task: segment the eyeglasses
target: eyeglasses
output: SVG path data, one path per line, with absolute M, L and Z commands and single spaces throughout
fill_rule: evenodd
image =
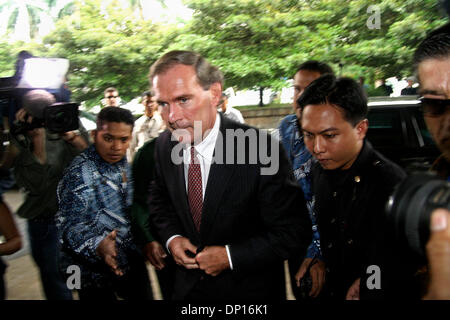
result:
M 105 98 L 109 99 L 116 98 L 119 96 L 108 96 Z
M 430 117 L 438 117 L 442 115 L 446 112 L 448 107 L 450 107 L 450 99 L 439 99 L 427 98 L 421 97 L 419 100 L 421 101 L 421 105 L 423 114 Z

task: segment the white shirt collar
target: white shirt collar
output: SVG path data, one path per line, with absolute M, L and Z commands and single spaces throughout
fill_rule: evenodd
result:
M 218 113 L 216 113 L 216 117 L 214 125 L 210 132 L 203 141 L 194 147 L 198 154 L 199 154 L 207 160 L 211 162 L 213 155 L 220 126 L 220 117 Z
M 217 112 L 214 125 L 207 136 L 198 144 L 194 146 L 196 153 L 209 162 L 213 161 L 212 160 L 220 126 L 220 122 L 221 120 L 219 115 Z M 183 146 L 186 152 L 190 162 L 190 155 L 189 148 L 192 146 L 188 144 Z

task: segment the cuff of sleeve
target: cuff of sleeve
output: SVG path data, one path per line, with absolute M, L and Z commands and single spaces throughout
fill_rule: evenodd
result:
M 227 245 L 225 246 L 227 254 L 230 267 L 231 270 L 233 270 L 233 266 L 231 257 L 229 245 Z
M 171 253 L 169 249 L 169 245 L 172 240 L 177 237 L 181 237 L 181 235 L 175 235 L 171 237 L 167 240 L 166 244 L 166 248 L 169 253 L 170 255 Z
M 88 259 L 89 259 L 93 262 L 97 262 L 97 261 L 102 258 L 97 254 L 97 249 L 100 243 L 105 237 L 106 236 L 97 236 L 88 241 L 90 242 L 88 246 Z
M 317 256 L 318 254 L 316 245 L 313 242 L 308 248 L 306 253 L 305 258 L 313 258 Z

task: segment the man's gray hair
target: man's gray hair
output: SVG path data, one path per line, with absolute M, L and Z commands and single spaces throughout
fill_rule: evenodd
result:
M 219 82 L 223 86 L 223 82 L 224 80 L 222 72 L 216 67 L 211 65 L 208 61 L 199 54 L 191 51 L 180 51 L 172 51 L 167 53 L 160 58 L 151 66 L 149 75 L 150 85 L 152 85 L 153 79 L 156 76 L 164 73 L 174 66 L 179 64 L 191 66 L 195 69 L 198 83 L 201 85 L 204 90 L 208 90 L 212 84 Z

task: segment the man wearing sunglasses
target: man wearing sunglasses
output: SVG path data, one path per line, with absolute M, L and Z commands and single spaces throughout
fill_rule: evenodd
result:
M 414 58 L 414 62 L 420 84 L 419 93 L 422 97 L 421 99 L 424 118 L 428 128 L 433 138 L 442 154 L 433 165 L 432 169 L 445 179 L 450 180 L 450 23 L 433 32 L 420 44 L 415 53 Z
M 121 99 L 120 97 L 117 89 L 113 87 L 108 87 L 110 88 L 105 89 L 104 94 L 103 105 L 106 107 L 110 106 L 117 107 L 121 106 L 122 104 Z
M 419 92 L 422 96 L 421 100 L 424 119 L 431 134 L 442 154 L 433 165 L 432 170 L 444 179 L 450 182 L 450 22 L 433 32 L 418 46 L 414 56 L 414 63 L 419 80 Z M 450 256 L 449 252 L 450 246 L 450 230 L 449 223 L 450 211 L 439 209 L 433 212 L 431 219 L 431 237 L 426 246 L 429 265 L 430 281 L 425 299 L 450 299 L 450 269 L 449 264 Z M 446 5 L 449 6 L 449 0 Z

